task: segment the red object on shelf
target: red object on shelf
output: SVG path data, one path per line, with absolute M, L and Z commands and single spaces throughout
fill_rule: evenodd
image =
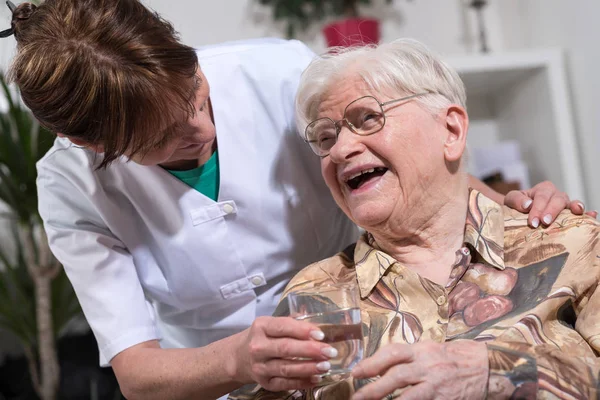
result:
M 323 32 L 326 38 L 327 43 L 329 47 L 341 46 L 345 47 L 358 46 L 368 44 L 375 44 L 379 43 L 380 38 L 379 21 L 375 19 L 355 18 L 340 21 L 329 24 L 324 27 Z

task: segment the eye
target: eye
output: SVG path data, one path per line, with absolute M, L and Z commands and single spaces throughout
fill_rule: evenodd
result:
M 335 143 L 335 136 L 336 138 L 335 132 L 330 131 L 326 131 L 321 133 L 320 133 L 318 137 L 317 138 L 317 143 L 320 149 L 328 149 L 332 147 Z
M 170 135 L 166 135 L 157 142 L 151 146 L 151 149 L 158 150 L 159 150 L 166 146 L 170 140 L 171 138 L 171 136 Z
M 375 113 L 368 113 L 363 116 L 363 122 L 365 122 L 378 117 L 377 116 Z
M 370 130 L 374 129 L 381 124 L 382 114 L 378 112 L 372 111 L 368 111 L 363 113 L 360 119 L 360 124 L 357 128 L 365 130 Z

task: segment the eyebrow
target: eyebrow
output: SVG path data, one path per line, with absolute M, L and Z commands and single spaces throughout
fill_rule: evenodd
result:
M 195 75 L 194 78 L 194 85 L 192 93 L 190 97 L 190 100 L 193 100 L 195 97 L 198 90 L 199 90 L 203 83 L 203 80 L 197 75 Z

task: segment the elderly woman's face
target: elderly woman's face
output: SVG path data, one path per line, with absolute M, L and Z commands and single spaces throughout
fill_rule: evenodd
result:
M 355 135 L 342 121 L 342 129 L 328 156 L 322 158 L 321 164 L 323 176 L 337 203 L 348 216 L 360 226 L 366 229 L 388 223 L 401 223 L 410 218 L 412 213 L 427 205 L 427 200 L 436 195 L 438 184 L 443 184 L 443 172 L 448 173 L 448 163 L 456 154 L 456 149 L 448 151 L 448 141 L 454 140 L 452 130 L 448 128 L 448 118 L 457 118 L 449 115 L 447 109 L 436 116 L 413 99 L 388 105 L 383 108 L 386 118 L 385 126 L 378 132 L 368 136 Z M 341 80 L 332 85 L 319 107 L 318 118 L 328 117 L 335 121 L 342 120 L 345 107 L 353 101 L 365 95 L 371 95 L 381 102 L 403 97 L 407 93 L 372 93 L 359 78 Z M 462 154 L 463 145 L 457 160 Z

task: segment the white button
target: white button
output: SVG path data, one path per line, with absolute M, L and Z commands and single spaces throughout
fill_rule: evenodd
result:
M 257 286 L 263 284 L 263 279 L 261 277 L 257 276 L 254 277 L 250 279 L 252 284 Z
M 446 302 L 446 297 L 442 295 L 438 297 L 436 301 L 439 306 L 441 306 L 445 304 Z
M 226 204 L 223 206 L 223 210 L 226 214 L 230 214 L 234 212 L 234 207 L 230 204 Z

